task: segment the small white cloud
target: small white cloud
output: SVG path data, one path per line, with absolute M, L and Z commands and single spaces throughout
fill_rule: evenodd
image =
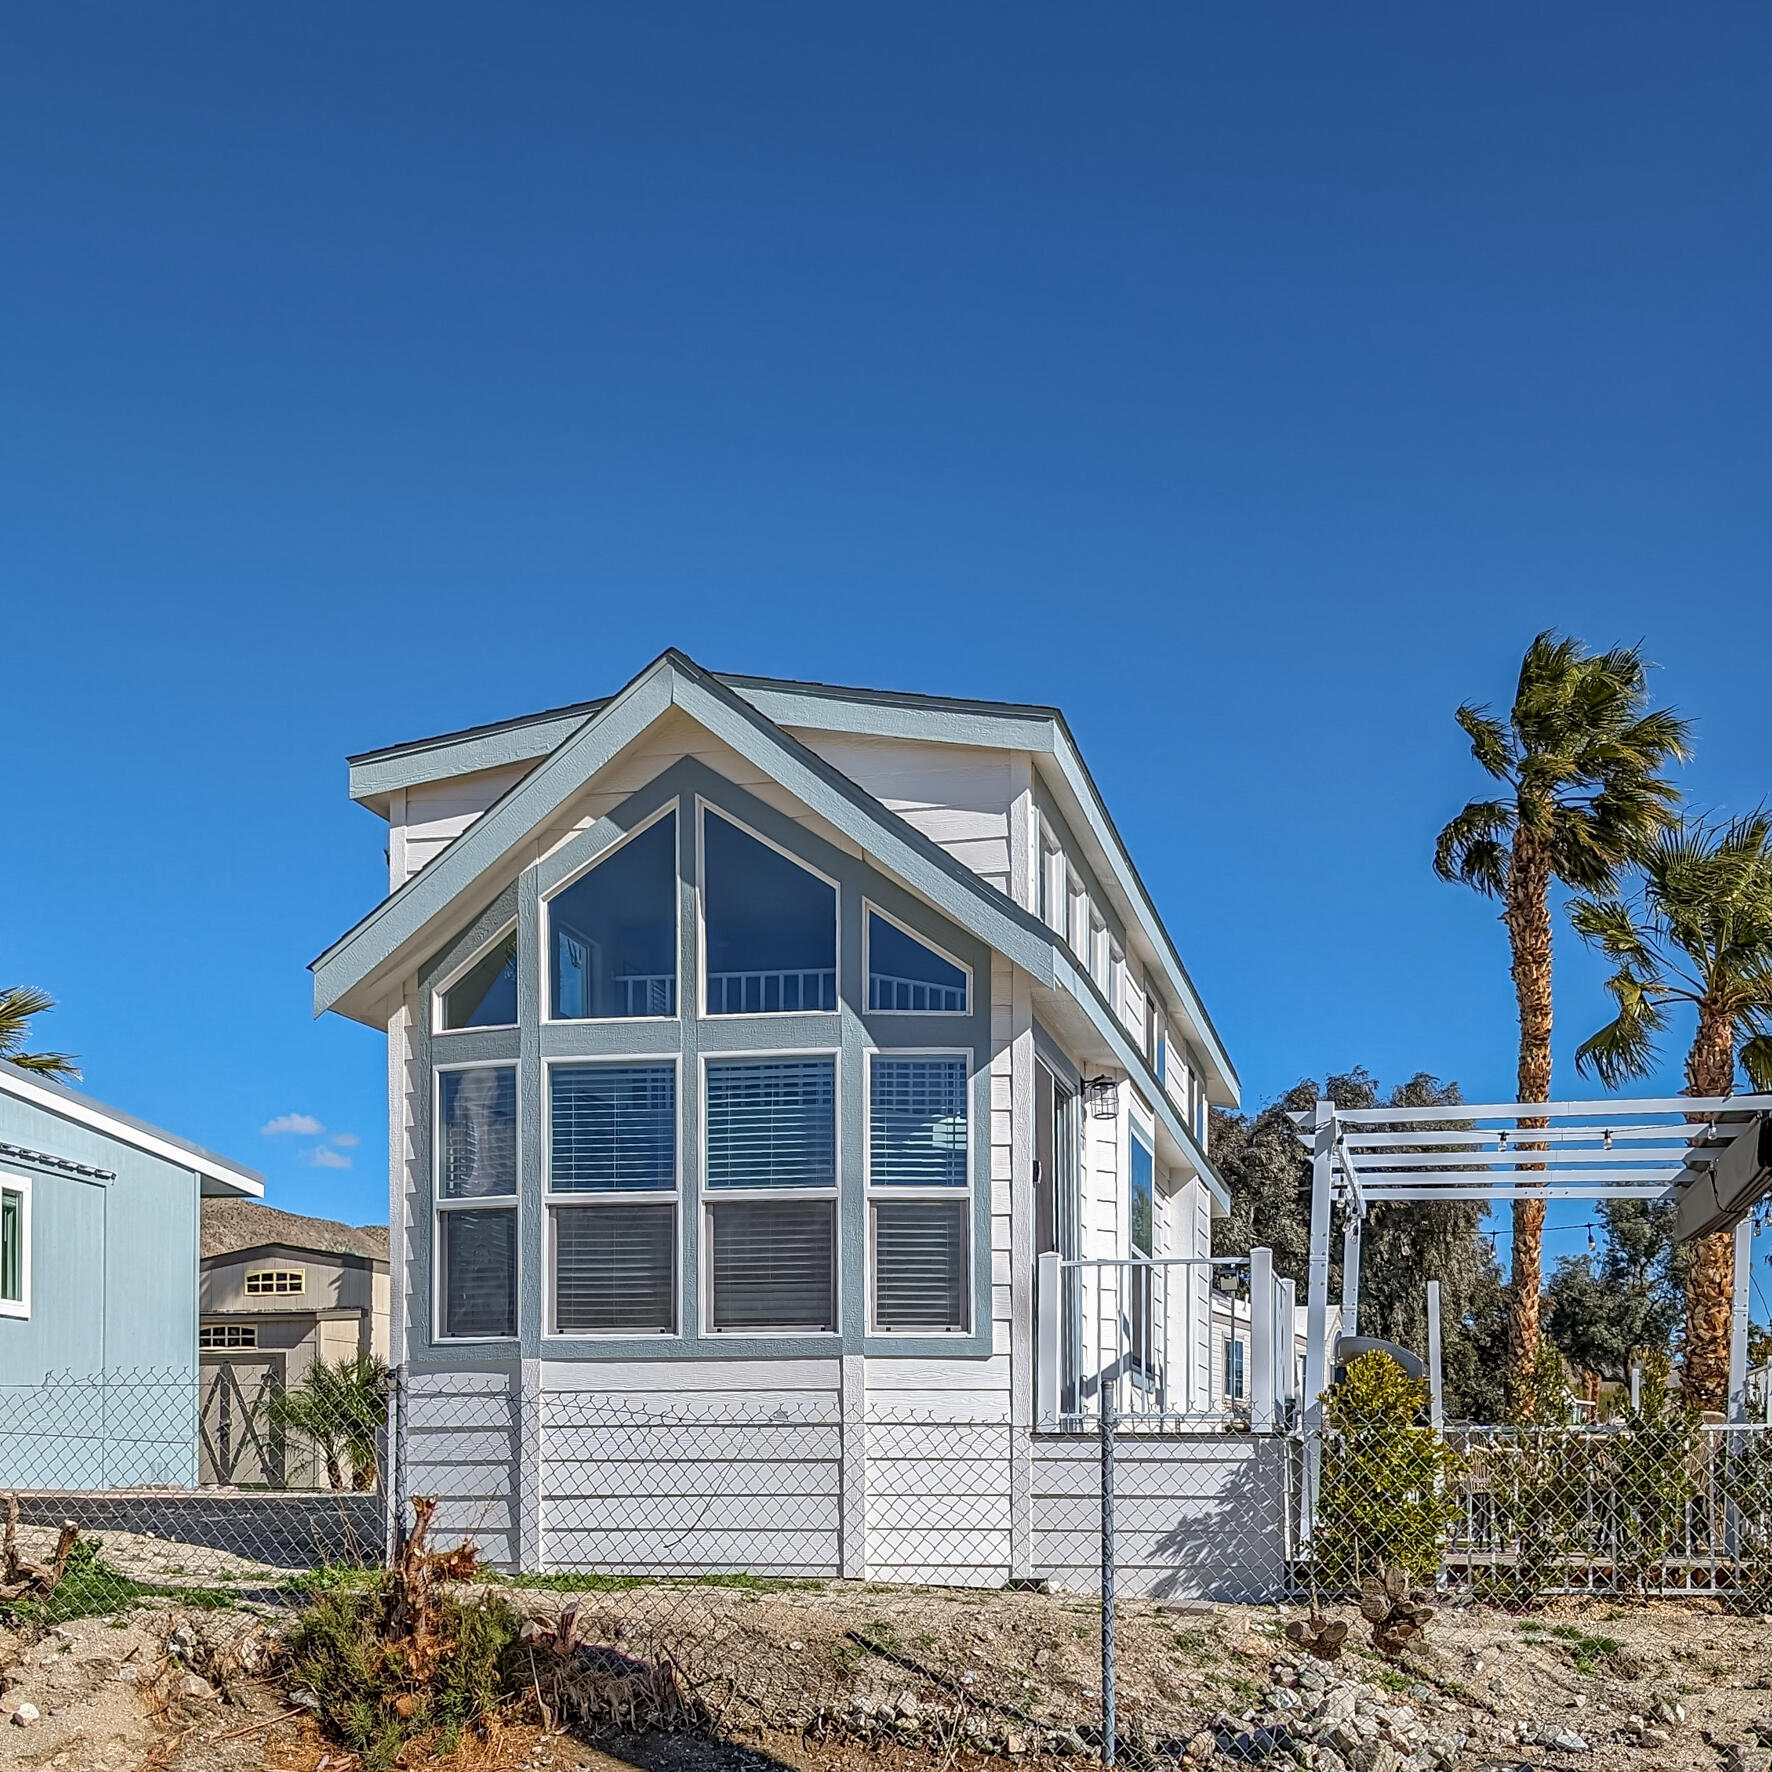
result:
M 304 1159 L 311 1166 L 330 1169 L 350 1169 L 354 1166 L 349 1156 L 326 1145 L 315 1147 Z
M 356 1133 L 346 1131 L 332 1134 L 331 1141 L 334 1145 L 345 1148 L 354 1148 L 360 1144 L 360 1138 Z
M 275 1117 L 261 1128 L 261 1134 L 265 1136 L 293 1135 L 302 1136 L 317 1136 L 324 1132 L 323 1124 L 314 1116 L 303 1113 L 289 1113 Z

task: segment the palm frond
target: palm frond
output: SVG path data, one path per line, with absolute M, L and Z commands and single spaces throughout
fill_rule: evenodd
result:
M 1654 988 L 1627 968 L 1622 968 L 1606 984 L 1618 1005 L 1618 1015 L 1578 1047 L 1575 1058 L 1578 1074 L 1597 1075 L 1606 1088 L 1616 1090 L 1626 1082 L 1651 1074 L 1658 1056 L 1658 1036 L 1666 1029 L 1666 1011 Z
M 1457 722 L 1470 738 L 1472 755 L 1484 770 L 1498 780 L 1510 780 L 1516 759 L 1507 727 L 1493 716 L 1487 708 L 1468 703 L 1460 706 L 1455 715 Z
M 55 1008 L 55 1000 L 35 986 L 0 987 L 0 1058 L 26 1071 L 78 1080 L 80 1071 L 73 1055 L 57 1052 L 30 1052 L 23 1049 L 33 1017 Z
M 1504 840 L 1512 828 L 1513 808 L 1504 801 L 1469 802 L 1442 830 L 1435 844 L 1434 871 L 1442 880 L 1469 885 L 1488 895 L 1499 896 L 1506 890 L 1508 851 Z
M 1628 964 L 1637 975 L 1659 975 L 1658 961 L 1652 944 L 1623 900 L 1576 897 L 1569 905 L 1570 923 L 1582 939 L 1601 950 L 1611 960 Z
M 1742 1042 L 1737 1056 L 1742 1069 L 1755 1092 L 1772 1092 L 1772 1034 L 1761 1032 Z

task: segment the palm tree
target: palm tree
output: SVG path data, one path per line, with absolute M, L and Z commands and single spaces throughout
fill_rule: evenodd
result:
M 32 1017 L 55 1008 L 55 1001 L 42 991 L 31 987 L 0 987 L 0 1058 L 28 1071 L 77 1080 L 81 1075 L 72 1055 L 50 1052 L 28 1052 L 23 1049 Z
M 364 1492 L 374 1487 L 378 1475 L 377 1438 L 386 1421 L 388 1369 L 375 1355 L 361 1353 L 329 1366 L 320 1359 L 287 1391 L 270 1393 L 265 1400 L 263 1414 L 272 1427 L 305 1438 L 324 1461 L 330 1489 L 343 1490 L 345 1462 L 351 1465 L 351 1489 Z
M 1690 1003 L 1696 1011 L 1696 1028 L 1685 1062 L 1685 1092 L 1702 1097 L 1732 1094 L 1738 1059 L 1755 1089 L 1772 1089 L 1772 814 L 1760 810 L 1727 823 L 1681 822 L 1657 836 L 1641 859 L 1641 886 L 1629 902 L 1619 896 L 1578 899 L 1571 908 L 1575 929 L 1616 963 L 1608 987 L 1619 1013 L 1577 1051 L 1577 1069 L 1595 1072 L 1609 1089 L 1653 1071 L 1670 1004 Z M 1733 1233 L 1721 1230 L 1693 1244 L 1686 1277 L 1683 1391 L 1694 1407 L 1719 1410 L 1725 1406 L 1734 1268 Z
M 1518 1014 L 1517 1100 L 1548 1101 L 1551 1078 L 1552 934 L 1549 894 L 1553 880 L 1590 895 L 1613 892 L 1618 873 L 1673 817 L 1678 793 L 1661 772 L 1688 755 L 1688 724 L 1669 710 L 1647 709 L 1646 666 L 1637 647 L 1590 653 L 1577 641 L 1546 630 L 1532 641 L 1523 658 L 1514 700 L 1506 720 L 1468 703 L 1456 712 L 1478 764 L 1509 790 L 1506 797 L 1471 802 L 1440 832 L 1433 861 L 1437 875 L 1502 900 Z M 1544 1211 L 1543 1199 L 1518 1199 L 1514 1203 L 1509 1387 L 1517 1397 L 1529 1397 L 1538 1341 Z M 1521 1117 L 1521 1128 L 1542 1127 L 1541 1117 Z

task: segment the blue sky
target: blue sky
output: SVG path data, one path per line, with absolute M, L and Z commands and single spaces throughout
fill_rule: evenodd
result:
M 606 692 L 671 643 L 715 668 L 1062 704 L 1258 1103 L 1303 1076 L 1364 1063 L 1388 1081 L 1426 1067 L 1488 1098 L 1510 1092 L 1514 1033 L 1502 935 L 1491 907 L 1430 877 L 1434 830 L 1480 783 L 1450 718 L 1462 697 L 1505 698 L 1520 649 L 1539 627 L 1647 646 L 1658 692 L 1699 719 L 1693 802 L 1740 810 L 1772 787 L 1761 691 L 1771 630 L 1767 347 L 1770 15 L 1750 6 L 1265 7 L 115 6 L 69 3 L 11 17 L 0 97 L 0 597 L 12 694 L 0 892 L 0 973 L 62 999 L 42 1037 L 80 1052 L 92 1092 L 266 1169 L 276 1203 L 364 1220 L 384 1210 L 383 1042 L 364 1028 L 310 1018 L 306 963 L 379 896 L 383 827 L 345 799 L 345 752 Z M 1562 943 L 1557 1092 L 1576 1087 L 1567 1055 L 1603 1012 L 1597 967 Z M 262 1134 L 292 1114 L 325 1130 Z

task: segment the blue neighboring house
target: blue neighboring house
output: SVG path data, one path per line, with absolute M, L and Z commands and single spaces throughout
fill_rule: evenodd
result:
M 0 1487 L 47 1488 L 195 1483 L 197 1465 L 198 1301 L 202 1197 L 261 1198 L 264 1180 L 255 1172 L 66 1087 L 0 1060 Z

